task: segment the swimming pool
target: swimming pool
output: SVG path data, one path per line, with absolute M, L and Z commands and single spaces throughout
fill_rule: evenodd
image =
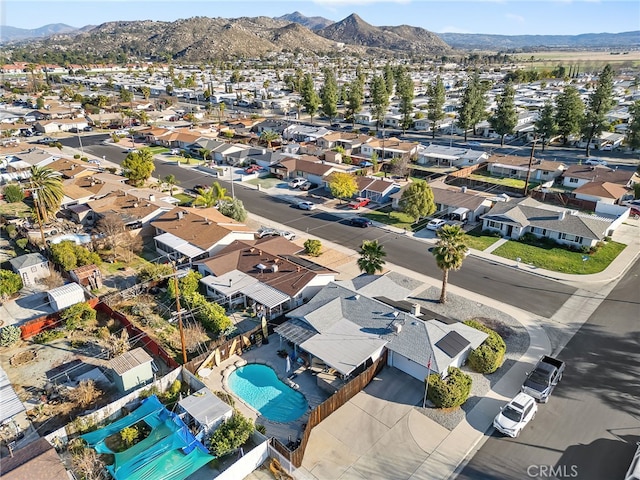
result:
M 289 387 L 279 380 L 274 370 L 263 364 L 249 364 L 235 370 L 228 376 L 228 385 L 233 392 L 267 419 L 273 421 L 285 423 L 293 421 L 302 416 L 308 410 L 308 404 L 305 397 L 299 392 Z
M 67 234 L 60 236 L 55 237 L 50 240 L 50 243 L 57 244 L 63 241 L 74 241 L 77 245 L 89 243 L 91 242 L 91 235 L 87 234 L 80 234 L 74 233 L 72 234 Z

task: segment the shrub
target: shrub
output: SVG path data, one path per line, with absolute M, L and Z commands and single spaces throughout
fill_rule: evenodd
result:
M 172 274 L 173 270 L 172 266 L 168 264 L 161 264 L 147 263 L 138 271 L 137 275 L 139 282 L 145 282 L 150 280 L 154 280 L 162 278 Z
M 266 428 L 265 426 L 261 424 L 257 424 L 255 427 L 255 430 L 264 435 L 266 435 Z
M 7 347 L 12 345 L 16 343 L 21 337 L 21 331 L 18 327 L 11 325 L 1 328 L 0 329 L 0 347 Z
M 64 331 L 57 329 L 53 329 L 51 330 L 47 330 L 42 332 L 38 334 L 33 337 L 33 341 L 38 344 L 45 344 L 55 340 L 66 336 Z
M 10 224 L 5 227 L 5 230 L 8 236 L 12 239 L 16 237 L 17 233 L 17 229 L 15 225 L 11 224 Z
M 144 399 L 150 397 L 154 395 L 158 396 L 159 395 L 159 391 L 157 387 L 158 386 L 153 385 L 147 389 L 143 390 L 139 393 L 139 398 Z
M 308 239 L 304 243 L 305 252 L 309 255 L 315 257 L 320 256 L 321 252 L 322 245 L 320 240 Z
M 14 203 L 21 202 L 24 198 L 24 193 L 22 189 L 19 184 L 10 184 L 5 187 L 3 192 L 5 200 L 9 203 Z
M 88 157 L 81 157 L 81 159 L 80 157 L 81 161 L 86 162 L 88 162 Z
M 20 275 L 17 274 L 8 270 L 0 270 L 0 297 L 9 297 L 19 291 L 23 287 L 23 283 L 21 279 Z
M 96 311 L 85 302 L 78 303 L 71 306 L 62 311 L 60 315 L 60 320 L 65 323 L 66 329 L 72 331 L 86 326 L 90 322 L 95 321 L 96 317 Z
M 226 392 L 222 391 L 215 391 L 214 393 L 217 397 L 230 406 L 233 407 L 235 406 L 235 401 L 234 397 Z
M 73 158 L 76 159 L 80 159 L 81 155 L 79 154 L 74 154 Z
M 223 456 L 231 452 L 245 443 L 255 428 L 252 420 L 243 416 L 240 412 L 236 411 L 230 419 L 219 427 L 213 434 L 211 438 L 210 445 L 212 453 L 217 457 Z
M 139 433 L 138 429 L 134 427 L 124 427 L 120 432 L 120 436 L 123 443 L 128 447 L 132 446 L 136 441 L 138 439 Z
M 26 238 L 21 238 L 17 240 L 16 239 L 16 244 L 19 248 L 24 250 L 26 247 L 28 243 L 28 239 Z
M 450 408 L 462 405 L 467 399 L 470 392 L 472 381 L 471 377 L 455 367 L 450 367 L 448 371 L 448 376 L 443 380 L 439 374 L 431 374 L 428 378 L 428 398 L 434 403 L 437 408 Z
M 468 358 L 469 366 L 477 372 L 485 374 L 494 372 L 502 365 L 506 351 L 506 345 L 503 339 L 498 333 L 475 320 L 466 320 L 464 324 L 488 334 L 489 336 L 479 347 L 471 351 Z

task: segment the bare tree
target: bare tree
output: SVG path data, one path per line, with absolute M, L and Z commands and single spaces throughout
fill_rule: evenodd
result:
M 119 236 L 125 232 L 125 225 L 120 216 L 114 213 L 107 213 L 98 221 L 97 230 L 105 235 L 105 237 L 108 248 L 113 248 L 117 245 Z
M 108 347 L 111 353 L 111 357 L 115 357 L 124 353 L 128 351 L 131 347 L 129 341 L 129 337 L 127 329 L 122 329 L 120 336 L 114 334 L 110 335 L 108 343 Z
M 117 257 L 118 255 L 125 263 L 131 263 L 135 256 L 143 250 L 144 246 L 142 237 L 130 231 L 125 231 L 119 235 L 115 247 Z
M 72 461 L 74 469 L 80 474 L 80 476 L 86 480 L 100 480 L 105 478 L 104 473 L 104 463 L 99 458 L 95 451 L 91 448 L 84 448 L 82 451 L 72 456 Z
M 40 279 L 39 282 L 40 283 L 47 287 L 48 290 L 61 286 L 65 284 L 65 280 L 60 273 L 56 270 L 50 269 L 51 274 L 47 277 Z
M 94 402 L 98 397 L 102 395 L 102 391 L 96 387 L 94 380 L 90 379 L 86 380 L 82 380 L 75 389 L 67 391 L 67 399 L 84 408 Z

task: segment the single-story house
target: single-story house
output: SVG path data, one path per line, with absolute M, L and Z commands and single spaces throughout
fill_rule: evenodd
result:
M 324 286 L 335 279 L 336 272 L 296 255 L 300 247 L 280 236 L 275 236 L 249 241 L 235 241 L 215 255 L 208 259 L 197 262 L 197 269 L 203 276 L 201 283 L 205 286 L 206 294 L 222 305 L 250 307 L 257 313 L 259 312 L 271 318 L 298 306 L 312 297 Z
M 595 181 L 596 182 L 589 182 L 575 189 L 573 192 L 576 198 L 594 202 L 601 202 L 611 204 L 617 204 L 624 197 L 629 195 L 630 191 L 624 186 L 616 183 Z
M 297 177 L 301 177 L 305 178 L 311 182 L 321 186 L 325 185 L 329 175 L 338 169 L 335 164 L 324 162 L 316 157 L 308 156 L 303 156 L 299 158 L 288 157 L 274 164 L 269 167 L 270 173 L 282 179 L 287 179 Z
M 401 189 L 401 185 L 394 181 L 385 179 L 360 176 L 356 175 L 355 179 L 358 186 L 358 191 L 354 197 L 358 197 L 367 198 L 376 203 L 385 203 L 389 201 L 390 197 Z
M 79 117 L 75 118 L 61 118 L 36 122 L 34 125 L 34 130 L 48 134 L 59 132 L 67 132 L 74 128 L 81 130 L 89 125 L 87 121 L 84 117 Z
M 331 150 L 337 147 L 342 147 L 347 155 L 360 154 L 362 145 L 372 140 L 372 137 L 353 132 L 332 132 L 316 140 L 316 145 L 320 148 L 326 150 Z
M 413 305 L 413 313 L 396 308 L 397 302 L 386 303 L 384 297 L 371 297 L 354 288 L 352 283 L 332 282 L 321 290 L 310 302 L 286 314 L 289 320 L 274 329 L 283 340 L 292 342 L 297 356 L 306 357 L 310 364 L 322 362 L 341 379 L 347 379 L 358 374 L 388 351 L 387 363 L 423 382 L 429 372 L 446 376 L 449 367 L 462 365 L 472 349 L 476 348 L 487 338 L 487 334 L 458 322 L 447 323 L 421 315 L 419 305 Z M 369 289 L 370 294 L 384 295 L 385 285 L 380 285 Z
M 394 137 L 381 139 L 373 138 L 368 142 L 362 145 L 361 150 L 362 155 L 369 158 L 375 153 L 380 161 L 396 158 L 410 158 L 416 156 L 418 152 L 419 143 L 415 142 L 405 142 Z
M 529 180 L 542 183 L 551 181 L 561 176 L 566 169 L 566 165 L 560 162 L 542 160 L 534 158 L 529 167 L 529 159 L 525 157 L 506 155 L 492 155 L 487 161 L 487 169 L 490 174 L 499 177 L 525 179 L 529 173 Z
M 185 257 L 191 262 L 211 256 L 237 240 L 253 240 L 255 231 L 245 225 L 223 215 L 216 208 L 202 208 L 177 207 L 159 216 L 150 223 L 156 230 L 154 241 L 157 253 L 164 256 L 171 260 L 175 260 Z
M 614 219 L 593 215 L 582 214 L 575 211 L 543 204 L 529 197 L 518 199 L 511 199 L 506 202 L 497 202 L 489 212 L 482 216 L 483 229 L 495 231 L 508 238 L 517 239 L 526 233 L 530 233 L 538 237 L 544 237 L 552 239 L 559 243 L 577 247 L 590 247 L 612 234 Z
M 281 137 L 286 140 L 290 140 L 298 142 L 313 142 L 331 133 L 331 130 L 321 126 L 314 126 L 297 124 L 293 124 L 284 129 Z
M 632 189 L 635 183 L 640 183 L 640 176 L 635 172 L 631 170 L 615 169 L 600 165 L 593 165 L 575 164 L 568 167 L 563 174 L 563 186 L 570 188 L 577 188 L 582 186 L 589 182 L 606 182 L 618 184 Z
M 418 152 L 417 164 L 424 165 L 434 163 L 438 166 L 453 167 L 463 167 L 478 164 L 487 160 L 489 156 L 486 152 L 464 148 L 445 146 L 432 144 L 427 146 L 420 146 Z
M 9 262 L 13 271 L 21 277 L 24 286 L 27 287 L 32 286 L 40 279 L 49 277 L 51 274 L 48 259 L 39 253 L 29 253 L 10 259 Z

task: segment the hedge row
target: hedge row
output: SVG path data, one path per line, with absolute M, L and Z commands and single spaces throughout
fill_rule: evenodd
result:
M 471 377 L 455 367 L 450 367 L 448 371 L 448 376 L 444 379 L 438 374 L 431 374 L 428 378 L 428 397 L 434 404 L 438 408 L 450 408 L 462 405 L 467 399 L 470 393 L 472 382 Z
M 488 334 L 488 338 L 477 348 L 470 352 L 468 358 L 469 366 L 474 370 L 483 374 L 493 373 L 502 365 L 506 351 L 506 345 L 503 339 L 498 333 L 475 320 L 466 320 L 464 324 Z

